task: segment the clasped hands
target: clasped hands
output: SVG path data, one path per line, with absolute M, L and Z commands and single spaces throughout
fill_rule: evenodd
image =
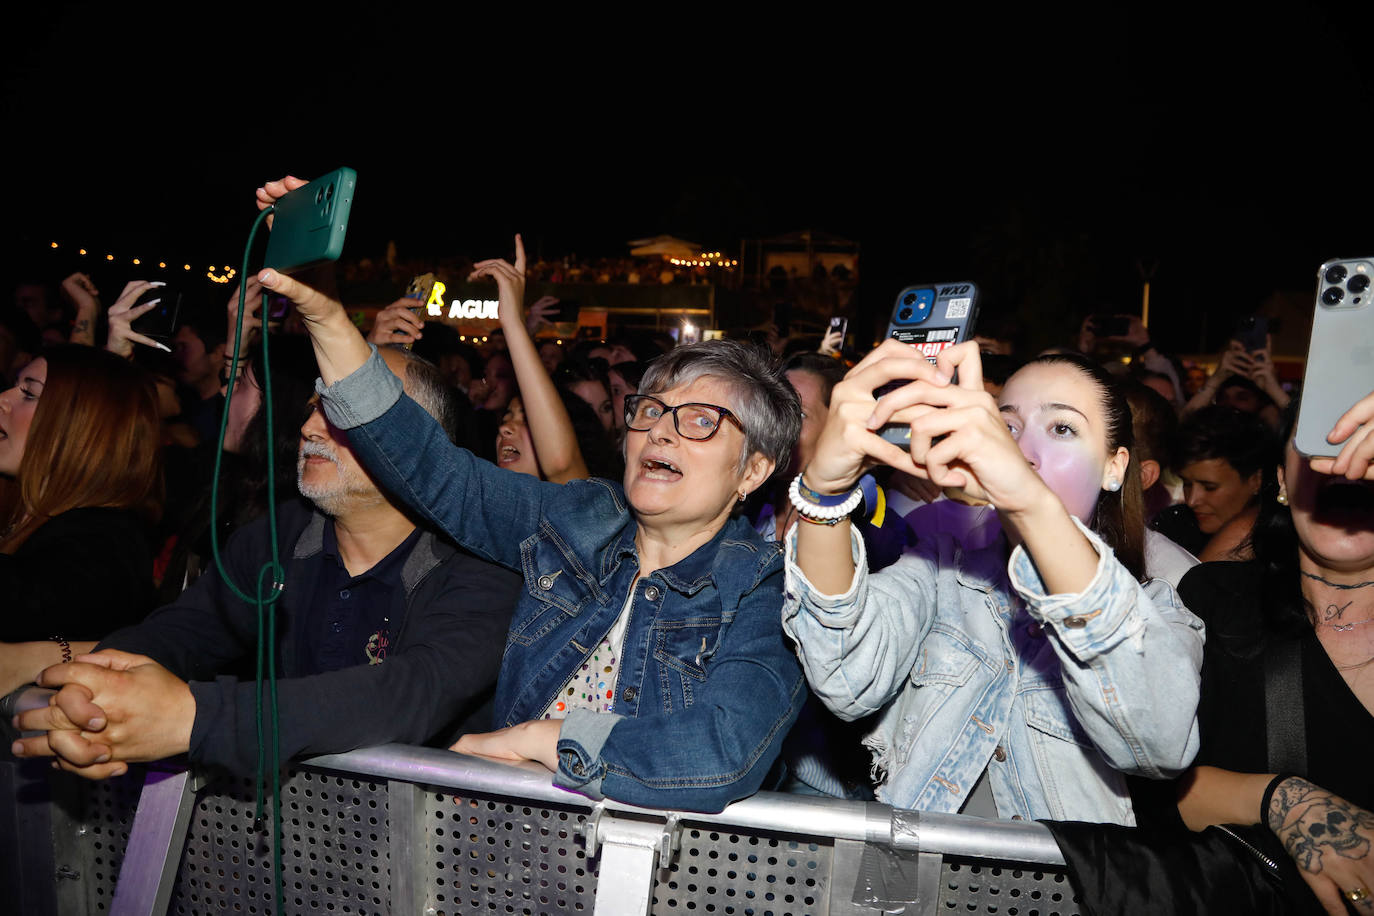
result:
M 55 757 L 54 766 L 94 780 L 123 775 L 131 762 L 149 762 L 188 751 L 196 706 L 188 685 L 158 663 L 145 656 L 114 650 L 104 650 L 44 669 L 37 682 L 40 687 L 58 688 L 47 706 L 21 713 L 14 720 L 14 726 L 24 732 L 37 731 L 44 733 L 16 740 L 11 751 L 18 757 Z

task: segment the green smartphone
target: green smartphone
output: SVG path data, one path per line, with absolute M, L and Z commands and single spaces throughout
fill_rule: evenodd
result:
M 341 167 L 290 192 L 277 201 L 264 266 L 288 273 L 301 270 L 338 259 L 342 253 L 347 226 L 356 187 L 356 173 L 352 168 Z

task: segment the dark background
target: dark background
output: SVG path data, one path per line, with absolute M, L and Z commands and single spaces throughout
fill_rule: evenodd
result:
M 52 239 L 149 259 L 236 264 L 252 214 L 251 189 L 288 171 L 307 177 L 347 163 L 360 174 L 346 257 L 380 256 L 391 239 L 405 255 L 461 251 L 480 257 L 505 251 L 516 229 L 543 255 L 621 256 L 629 239 L 667 232 L 731 254 L 745 240 L 813 227 L 861 242 L 860 316 L 878 322 L 903 284 L 973 278 L 985 287 L 985 312 L 1016 312 L 1042 337 L 1068 337 L 1086 312 L 1138 306 L 1142 266 L 1154 266 L 1151 331 L 1179 351 L 1219 346 L 1235 317 L 1253 311 L 1274 290 L 1307 290 L 1322 259 L 1370 253 L 1371 14 L 1295 3 L 1263 16 L 1193 10 L 1173 18 L 1152 7 L 1056 17 L 977 10 L 969 21 L 857 20 L 843 6 L 822 17 L 794 9 L 746 22 L 737 9 L 542 12 L 532 7 L 462 8 L 446 19 L 379 5 L 355 16 L 335 8 L 170 8 L 137 15 L 90 4 L 18 11 L 4 62 L 3 109 L 9 146 L 6 279 L 60 267 L 47 245 Z

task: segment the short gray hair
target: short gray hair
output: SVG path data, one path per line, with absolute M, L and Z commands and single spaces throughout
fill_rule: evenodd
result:
M 652 395 L 685 385 L 707 376 L 719 379 L 731 388 L 736 402 L 728 406 L 743 426 L 746 440 L 739 464 L 742 470 L 751 454 L 757 452 L 773 461 L 775 469 L 786 467 L 801 431 L 802 413 L 799 397 L 770 353 L 757 346 L 732 340 L 717 339 L 680 346 L 650 362 L 639 385 L 639 393 Z
M 453 394 L 439 369 L 432 363 L 402 346 L 389 344 L 385 348 L 404 359 L 406 370 L 402 381 L 406 394 L 437 421 L 451 442 L 456 441 L 457 433 L 457 411 Z

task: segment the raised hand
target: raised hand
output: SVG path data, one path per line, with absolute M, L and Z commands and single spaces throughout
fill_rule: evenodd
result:
M 526 328 L 532 336 L 541 326 L 553 324 L 550 316 L 557 312 L 560 301 L 557 297 L 545 295 L 531 305 L 526 316 Z
M 368 341 L 379 346 L 399 343 L 408 345 L 421 338 L 424 320 L 412 311 L 419 302 L 415 298 L 405 297 L 395 301 L 378 313 L 372 329 L 367 336 Z
M 259 211 L 266 209 L 290 191 L 308 184 L 308 180 L 288 175 L 281 179 L 267 182 L 256 190 L 257 207 Z M 267 219 L 267 226 L 271 228 L 274 217 L 270 216 Z
M 1374 814 L 1300 777 L 1293 777 L 1282 782 L 1274 793 L 1266 816 L 1268 825 L 1283 843 L 1304 878 L 1326 910 L 1334 916 L 1344 914 L 1347 899 L 1359 912 L 1374 912 Z
M 75 272 L 67 277 L 62 281 L 61 288 L 62 293 L 71 301 L 78 311 L 96 311 L 99 307 L 99 292 L 87 274 L 80 272 Z
M 843 345 L 843 336 L 838 328 L 831 327 L 827 329 L 818 348 L 818 352 L 824 355 L 830 356 L 834 356 L 840 353 Z
M 526 282 L 526 255 L 521 235 L 517 233 L 515 237 L 515 260 L 513 264 L 502 259 L 489 259 L 478 262 L 469 276 L 469 281 L 488 276 L 496 280 L 499 293 L 499 316 L 503 325 L 525 326 L 524 297 Z
M 107 314 L 108 329 L 106 347 L 109 351 L 126 358 L 132 356 L 135 342 L 171 353 L 167 346 L 151 338 L 132 330 L 132 322 L 158 305 L 161 299 L 154 299 L 139 305 L 133 305 L 143 293 L 150 289 L 165 286 L 162 281 L 132 281 L 126 285 L 119 298 L 110 308 Z
M 929 388 L 947 386 L 953 368 L 933 366 L 909 345 L 889 339 L 858 363 L 833 390 L 826 424 L 817 444 L 816 453 L 803 474 L 807 485 L 820 492 L 837 494 L 851 489 L 864 471 L 878 462 L 919 477 L 926 476 L 916 468 L 907 450 L 881 438 L 876 431 L 886 422 L 908 422 L 924 410 L 908 399 L 902 406 L 908 409 L 894 414 L 895 396 L 905 391 L 909 397 L 917 385 Z M 875 390 L 895 380 L 911 380 L 904 387 L 888 393 L 881 402 L 873 396 Z M 887 405 L 880 422 L 873 422 L 884 401 Z

